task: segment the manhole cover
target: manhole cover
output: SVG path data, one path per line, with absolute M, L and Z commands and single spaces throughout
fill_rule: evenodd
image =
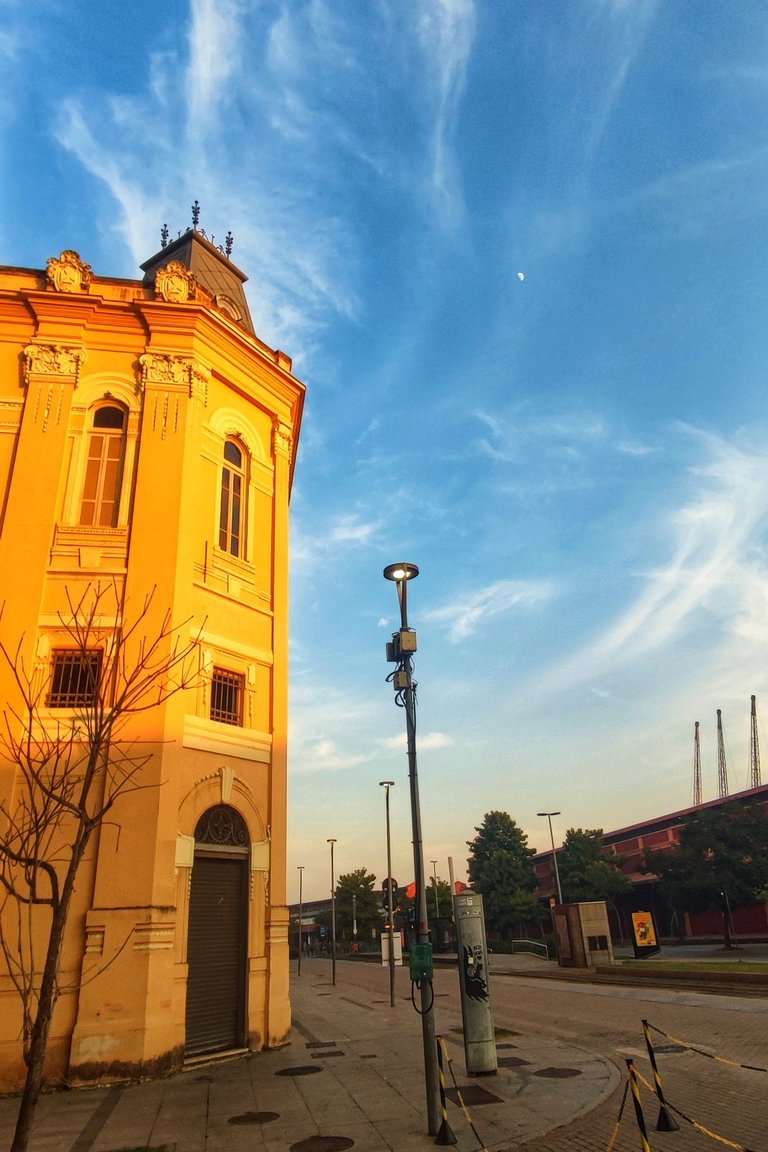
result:
M 501 1027 L 495 1027 L 494 1032 L 496 1036 L 519 1036 L 523 1034 L 518 1031 L 505 1028 Z
M 564 1067 L 548 1067 L 534 1071 L 533 1075 L 544 1078 L 550 1078 L 554 1079 L 575 1077 L 582 1074 L 581 1071 L 582 1070 Z
M 343 1152 L 354 1145 L 354 1141 L 349 1138 L 338 1136 L 321 1136 L 317 1135 L 290 1145 L 290 1152 Z
M 451 1088 L 446 1090 L 446 1095 L 455 1104 L 460 1105 L 459 1092 L 465 1104 L 477 1106 L 488 1104 L 502 1103 L 501 1099 L 486 1089 L 478 1085 L 468 1085 L 457 1088 Z
M 312 1041 L 305 1044 L 306 1048 L 309 1049 L 336 1048 L 336 1042 L 329 1041 L 329 1042 Z
M 313 1059 L 325 1059 L 344 1056 L 344 1052 L 339 1050 L 312 1052 L 311 1054 Z
M 363 1060 L 369 1060 L 377 1058 L 377 1054 L 361 1054 L 359 1058 Z
M 265 1124 L 279 1119 L 279 1113 L 265 1111 L 263 1112 L 248 1112 L 235 1116 L 229 1118 L 228 1124 L 235 1125 Z
M 518 1066 L 529 1065 L 530 1062 L 519 1057 L 509 1056 L 498 1059 L 498 1065 L 501 1067 L 514 1067 Z
M 316 1073 L 321 1072 L 323 1068 L 317 1066 L 299 1066 L 282 1069 L 276 1072 L 276 1076 L 300 1077 L 310 1075 Z

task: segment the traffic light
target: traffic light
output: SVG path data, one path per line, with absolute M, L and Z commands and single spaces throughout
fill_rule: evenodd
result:
M 397 910 L 397 890 L 398 886 L 396 880 L 390 877 L 384 880 L 382 884 L 382 907 L 388 912 L 390 900 L 390 890 L 393 910 Z

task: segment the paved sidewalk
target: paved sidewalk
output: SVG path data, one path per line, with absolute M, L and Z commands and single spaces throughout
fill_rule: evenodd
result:
M 292 979 L 293 1027 L 292 1044 L 279 1050 L 197 1066 L 164 1080 L 142 1084 L 51 1094 L 42 1098 L 30 1152 L 117 1152 L 152 1149 L 167 1152 L 238 1152 L 242 1149 L 305 1152 L 384 1152 L 387 1148 L 402 1152 L 435 1147 L 427 1132 L 420 1019 L 410 1003 L 408 972 L 398 971 L 396 1007 L 389 1006 L 388 976 L 382 971 L 381 993 L 370 1000 L 355 986 L 330 983 L 330 965 L 323 961 L 308 961 L 300 978 Z M 605 1101 L 619 1085 L 619 1071 L 609 1060 L 581 1048 L 532 1035 L 501 1031 L 497 1037 L 499 1072 L 493 1076 L 467 1077 L 460 1018 L 438 997 L 436 1016 L 451 1059 L 446 1079 L 450 1097 L 454 1079 L 463 1090 L 473 1127 L 458 1103 L 448 1099 L 448 1120 L 457 1138 L 457 1152 L 513 1147 L 578 1118 Z M 0 1099 L 0 1148 L 9 1147 L 18 1101 Z M 490 1097 L 483 1102 L 472 1102 L 477 1095 Z

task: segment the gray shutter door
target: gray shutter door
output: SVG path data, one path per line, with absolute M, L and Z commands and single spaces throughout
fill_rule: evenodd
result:
M 186 1023 L 186 1054 L 192 1055 L 244 1046 L 247 891 L 247 860 L 242 857 L 208 857 L 196 855 L 192 874 L 188 934 L 188 973 Z

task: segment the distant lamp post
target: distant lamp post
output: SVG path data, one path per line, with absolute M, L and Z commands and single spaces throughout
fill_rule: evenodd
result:
M 436 859 L 431 861 L 433 869 L 433 879 L 435 903 L 435 915 L 436 921 L 439 917 L 439 910 L 437 880 L 437 875 L 436 871 L 437 863 Z
M 725 923 L 725 948 L 731 948 L 738 945 L 738 940 L 736 936 L 735 931 L 729 898 L 726 890 L 721 890 L 721 895 L 724 899 L 725 907 L 724 919 Z
M 297 974 L 299 977 L 301 974 L 301 967 L 303 940 L 303 876 L 304 866 L 298 866 L 299 876 L 299 944 L 298 951 Z
M 394 895 L 392 887 L 391 847 L 390 824 L 390 804 L 389 791 L 394 785 L 394 781 L 381 781 L 379 785 L 385 788 L 386 837 L 387 867 L 387 894 L 389 964 L 390 1006 L 395 1007 L 395 967 L 394 944 Z
M 356 951 L 357 935 L 357 894 L 352 894 L 352 918 L 353 924 L 352 928 L 353 938 L 353 951 Z
M 414 872 L 416 887 L 415 911 L 416 915 L 417 943 L 411 946 L 410 959 L 411 977 L 418 985 L 420 992 L 428 1129 L 430 1135 L 437 1135 L 440 1127 L 441 1113 L 435 1027 L 433 1007 L 432 960 L 428 923 L 417 770 L 415 692 L 411 657 L 417 650 L 416 633 L 409 629 L 407 618 L 407 583 L 419 575 L 419 566 L 409 563 L 389 564 L 383 571 L 384 577 L 395 583 L 400 607 L 401 623 L 399 631 L 393 633 L 391 642 L 387 644 L 387 659 L 397 666 L 390 676 L 395 692 L 395 702 L 405 710 L 412 824 Z
M 327 842 L 330 846 L 331 893 L 331 918 L 332 940 L 332 983 L 335 987 L 336 981 L 336 926 L 335 903 L 335 885 L 334 862 L 334 845 L 336 842 L 336 838 L 328 838 Z
M 558 903 L 562 905 L 563 901 L 561 885 L 554 840 L 552 825 L 552 817 L 562 814 L 559 810 L 549 812 L 538 812 L 537 815 L 548 819 L 551 844 L 552 849 L 554 870 L 556 881 L 556 888 L 558 896 Z

